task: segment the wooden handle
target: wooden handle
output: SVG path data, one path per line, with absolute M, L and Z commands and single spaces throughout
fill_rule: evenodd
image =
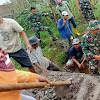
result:
M 17 90 L 27 89 L 38 88 L 43 88 L 48 84 L 45 82 L 41 82 L 37 83 L 24 83 L 10 84 L 0 84 L 0 92 L 8 91 Z M 71 81 L 62 81 L 60 82 L 53 82 L 49 85 L 52 86 L 67 86 L 71 85 Z

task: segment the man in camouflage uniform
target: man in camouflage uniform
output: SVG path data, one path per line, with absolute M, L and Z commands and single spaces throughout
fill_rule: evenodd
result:
M 76 0 L 77 6 L 79 11 L 81 11 L 84 17 L 89 24 L 90 19 L 89 18 L 89 14 L 92 20 L 93 18 L 95 21 L 95 15 L 94 17 L 93 11 L 91 5 L 93 6 L 94 8 L 94 4 L 93 0 L 90 0 L 91 2 L 91 4 L 90 4 L 89 0 Z
M 55 40 L 56 42 L 56 38 L 55 38 L 53 33 L 50 29 L 50 28 L 45 26 L 41 26 L 41 16 L 49 16 L 47 15 L 51 14 L 51 12 L 49 13 L 41 13 L 37 12 L 35 7 L 31 7 L 31 14 L 26 18 L 25 22 L 28 26 L 32 27 L 36 37 L 40 39 L 40 33 L 38 32 L 43 31 L 48 31 L 51 36 L 54 42 Z M 40 42 L 43 47 L 43 44 L 41 40 Z
M 86 55 L 86 57 L 89 62 L 89 70 L 91 74 L 98 74 L 98 67 L 99 63 L 98 65 L 100 58 L 100 31 L 98 23 L 96 20 L 93 20 L 89 22 L 89 29 L 90 31 L 82 36 L 82 43 L 83 51 Z

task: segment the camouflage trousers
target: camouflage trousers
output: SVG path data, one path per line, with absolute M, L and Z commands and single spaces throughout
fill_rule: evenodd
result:
M 54 35 L 50 29 L 50 28 L 45 26 L 41 26 L 39 27 L 33 27 L 33 31 L 34 31 L 36 37 L 40 39 L 40 31 L 48 31 L 52 38 L 53 36 L 54 38 Z
M 89 23 L 90 19 L 90 18 L 94 20 L 95 20 L 95 15 L 94 17 L 93 11 L 91 5 L 89 1 L 81 3 L 80 2 L 80 7 L 82 11 L 82 13 L 87 22 Z M 89 18 L 89 16 L 90 16 L 90 17 Z
M 89 60 L 89 72 L 92 74 L 98 74 L 99 61 L 95 59 L 91 59 L 93 60 Z

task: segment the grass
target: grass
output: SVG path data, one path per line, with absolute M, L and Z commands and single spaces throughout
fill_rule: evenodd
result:
M 43 41 L 45 45 L 45 48 L 42 50 L 44 55 L 49 59 L 55 63 L 62 68 L 63 68 L 63 67 L 66 63 L 66 58 L 67 58 L 65 53 L 63 49 L 61 49 L 59 44 L 55 45 L 54 44 L 51 48 L 50 45 L 50 44 L 52 41 L 51 37 L 48 32 L 40 32 L 41 36 L 41 38 Z M 47 26 L 50 27 L 50 28 L 54 34 L 55 36 L 55 37 L 59 38 L 60 41 L 61 39 L 61 38 L 56 26 L 54 20 L 49 17 L 42 17 L 42 24 L 43 26 Z M 24 30 L 26 33 L 28 37 L 30 37 L 34 36 L 34 34 L 31 28 L 30 28 L 24 24 L 24 21 L 26 17 L 27 17 L 29 13 L 25 14 L 23 16 L 19 16 L 17 19 L 17 20 L 21 25 L 24 29 Z M 82 16 L 82 14 L 79 19 L 76 19 L 77 23 L 77 27 L 80 34 L 81 34 L 86 30 L 87 30 L 88 25 L 85 20 Z M 94 12 L 95 16 L 99 18 L 100 21 L 100 6 L 98 3 L 97 8 L 98 9 L 94 9 Z M 12 59 L 13 62 L 17 69 L 28 70 L 27 68 L 22 68 L 17 62 Z M 22 38 L 21 37 L 22 44 L 25 48 L 26 46 Z M 59 18 L 59 16 L 56 17 Z

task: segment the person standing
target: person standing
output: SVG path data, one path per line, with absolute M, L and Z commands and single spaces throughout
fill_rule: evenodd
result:
M 64 11 L 66 11 L 67 12 L 69 16 L 68 17 L 69 22 L 72 23 L 72 24 L 74 28 L 75 33 L 76 35 L 80 35 L 80 33 L 78 32 L 76 23 L 74 18 L 69 8 L 69 5 L 67 1 L 55 0 L 56 4 L 57 4 L 56 8 L 57 10 L 60 14 Z
M 40 39 L 40 33 L 38 32 L 43 31 L 48 31 L 48 32 L 51 36 L 53 41 L 56 41 L 58 39 L 56 38 L 55 38 L 53 33 L 50 28 L 46 26 L 42 26 L 41 23 L 42 25 L 41 20 L 42 15 L 43 16 L 47 16 L 51 14 L 51 12 L 49 13 L 43 13 L 37 12 L 35 7 L 31 7 L 30 10 L 31 10 L 31 14 L 26 18 L 25 23 L 27 25 L 31 27 L 32 27 L 36 37 Z M 43 42 L 41 40 L 40 42 L 42 47 L 44 48 Z
M 98 28 L 100 28 L 98 24 L 98 21 L 97 20 L 93 20 L 89 22 L 89 32 L 85 33 L 82 37 L 82 46 L 83 52 L 85 53 L 86 57 L 87 61 L 88 59 L 89 65 L 89 72 L 92 74 L 98 74 L 98 69 L 100 57 L 100 29 Z
M 71 26 L 69 20 L 67 20 L 68 18 L 68 13 L 65 11 L 63 11 L 62 14 L 62 19 L 61 17 L 58 21 L 57 27 L 58 31 L 59 29 L 60 35 L 64 41 L 64 50 L 67 51 L 65 50 L 69 48 L 65 46 L 67 46 L 67 38 L 69 42 L 69 47 L 71 47 L 72 43 L 71 44 L 71 39 L 70 39 L 72 34 L 73 38 L 74 37 Z
M 81 11 L 86 21 L 89 23 L 90 19 L 89 17 L 90 15 L 91 19 L 95 20 L 95 18 L 91 5 L 93 6 L 94 8 L 94 4 L 93 0 L 90 0 L 91 2 L 91 4 L 90 4 L 89 0 L 76 0 L 77 7 L 79 11 Z
M 31 72 L 35 72 L 35 70 L 32 63 L 31 62 L 28 55 L 27 51 L 22 47 L 21 42 L 19 35 L 21 35 L 21 36 L 25 42 L 28 50 L 30 50 L 31 53 L 32 49 L 32 48 L 28 40 L 28 38 L 26 34 L 23 30 L 23 29 L 14 19 L 4 18 L 0 18 L 0 40 L 1 44 L 0 42 L 0 47 L 4 48 L 2 49 L 4 50 L 8 53 L 10 57 L 11 57 L 15 60 L 23 67 L 28 67 Z

